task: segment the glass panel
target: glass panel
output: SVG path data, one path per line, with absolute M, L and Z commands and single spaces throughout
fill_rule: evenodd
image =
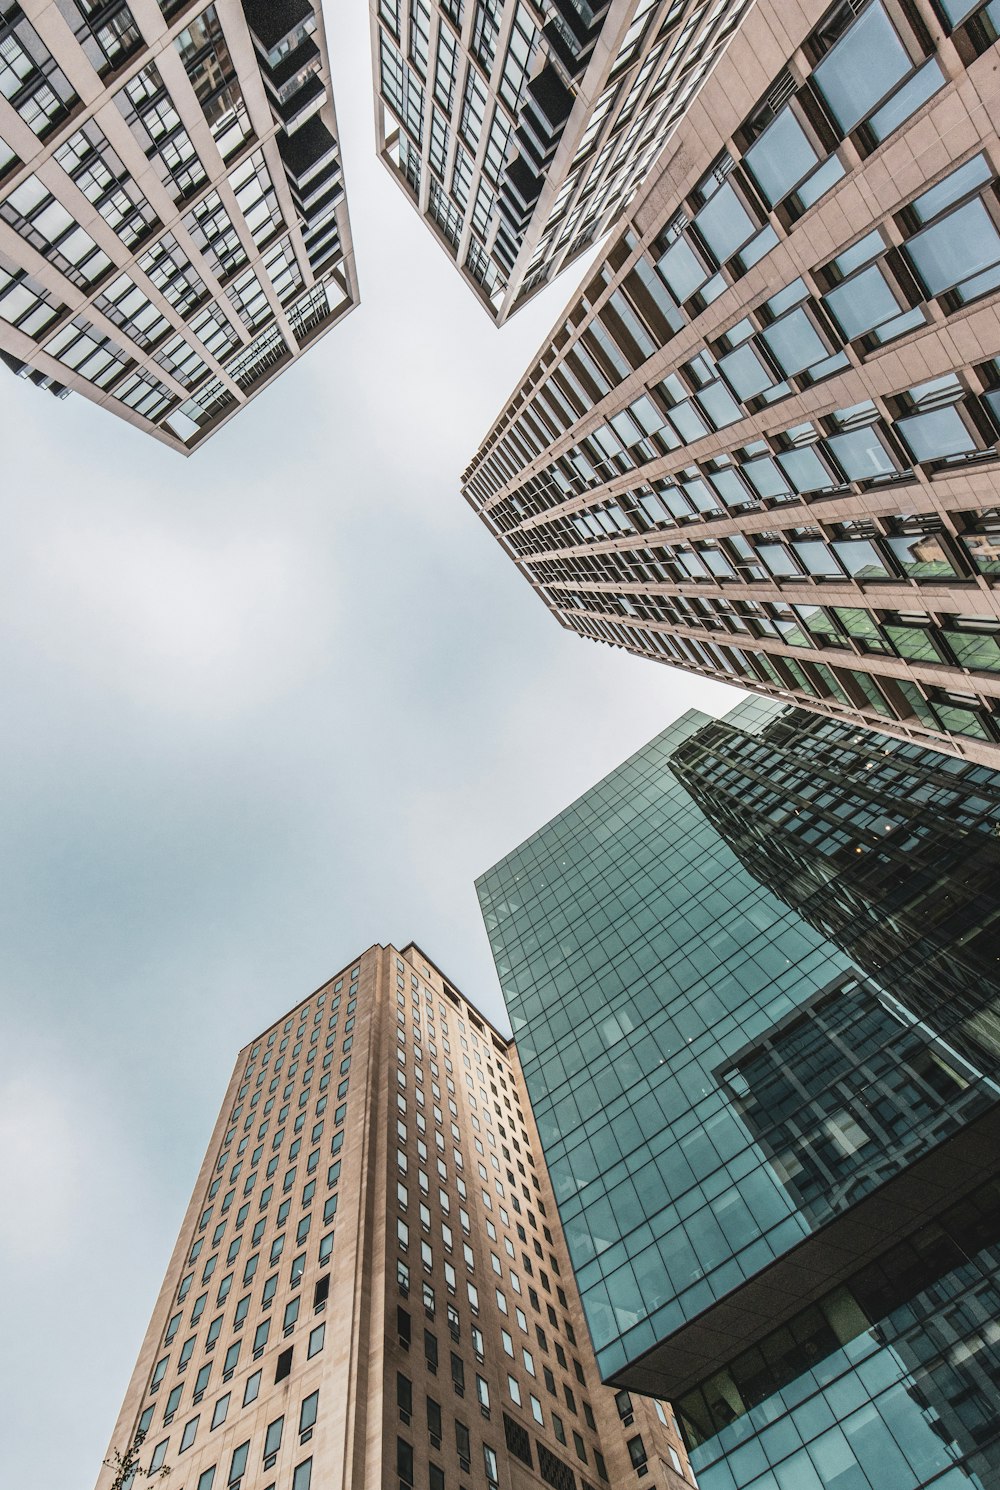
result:
M 911 69 L 912 65 L 899 37 L 880 4 L 874 4 L 856 21 L 814 70 L 813 79 L 838 123 L 845 132 L 850 131 Z
M 863 480 L 892 472 L 897 469 L 873 427 L 854 431 L 848 431 L 828 437 L 827 444 L 850 480 Z
M 711 473 L 710 480 L 712 485 L 719 494 L 725 504 L 730 507 L 745 505 L 751 500 L 750 495 L 737 473 L 733 470 L 723 470 Z
M 912 535 L 894 535 L 884 540 L 905 572 L 912 577 L 954 576 L 955 571 L 939 536 L 932 532 Z
M 885 632 L 900 656 L 918 661 L 937 662 L 941 661 L 941 655 L 932 638 L 930 631 L 926 628 L 896 625 L 887 623 L 884 627 Z
M 744 269 L 748 269 L 758 262 L 778 244 L 779 240 L 773 228 L 768 224 L 741 252 L 737 261 Z
M 931 59 L 870 119 L 869 125 L 876 140 L 881 142 L 916 111 L 944 85 L 945 80 L 939 61 Z
M 1000 574 L 1000 535 L 982 534 L 969 534 L 962 535 L 962 543 L 979 571 L 984 574 Z
M 756 231 L 757 225 L 752 220 L 730 184 L 722 185 L 707 204 L 701 208 L 694 220 L 695 226 L 720 263 L 724 262 Z
M 958 661 L 964 666 L 975 669 L 993 671 L 1000 671 L 1000 643 L 995 635 L 970 632 L 946 631 L 948 641 Z
M 834 613 L 849 635 L 860 638 L 866 643 L 867 649 L 885 652 L 889 650 L 876 625 L 867 611 L 856 608 L 834 607 Z
M 818 540 L 813 541 L 794 541 L 792 547 L 809 573 L 818 577 L 841 578 L 843 573 L 833 554 L 824 542 Z
M 657 269 L 679 302 L 687 300 L 704 281 L 706 277 L 706 272 L 688 243 L 682 237 L 671 246 L 658 262 Z
M 786 105 L 765 132 L 744 154 L 743 159 L 770 206 L 780 201 L 817 162 L 818 156 L 790 107 Z
M 960 284 L 963 280 L 996 263 L 1000 258 L 1000 237 L 982 201 L 975 200 L 960 208 L 942 221 L 924 230 L 908 241 L 906 250 L 930 294 L 936 294 Z
M 927 222 L 944 212 L 946 208 L 974 191 L 976 187 L 990 181 L 992 172 L 984 155 L 977 155 L 952 172 L 936 185 L 925 192 L 911 203 L 911 210 L 920 222 Z
M 847 340 L 857 337 L 899 314 L 900 307 L 879 265 L 872 265 L 827 294 L 824 299 Z
M 979 717 L 971 711 L 960 707 L 937 703 L 935 707 L 943 728 L 947 731 L 982 739 L 988 739 L 989 735 Z
M 827 350 L 804 310 L 800 308 L 792 312 L 766 329 L 762 334 L 762 339 L 774 356 L 785 374 L 792 375 L 803 371 L 829 355 Z
M 770 457 L 766 457 L 743 463 L 743 473 L 762 497 L 776 497 L 790 494 L 790 490 L 779 468 Z
M 773 385 L 774 379 L 751 345 L 745 344 L 735 351 L 719 358 L 717 365 L 739 398 L 746 400 L 755 396 Z
M 698 399 L 703 409 L 717 429 L 735 422 L 744 417 L 744 413 L 734 401 L 729 391 L 720 380 L 699 391 Z
M 845 169 L 838 157 L 834 155 L 829 158 L 812 176 L 799 187 L 795 195 L 803 211 L 816 202 L 844 176 Z
M 888 576 L 888 572 L 873 544 L 865 540 L 835 540 L 832 545 L 835 552 L 841 560 L 850 576 L 857 579 L 883 578 Z
M 709 430 L 694 407 L 689 401 L 671 408 L 671 418 L 678 432 L 685 443 L 693 442 L 703 437 Z
M 955 406 L 896 420 L 896 427 L 916 460 L 922 461 L 970 452 L 976 449 L 976 444 Z
M 815 450 L 807 448 L 781 452 L 777 457 L 778 462 L 796 490 L 803 494 L 836 484 L 834 479 L 823 464 Z

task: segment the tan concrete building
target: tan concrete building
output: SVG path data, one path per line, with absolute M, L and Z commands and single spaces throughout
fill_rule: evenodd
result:
M 371 948 L 240 1051 L 110 1444 L 122 1452 L 141 1434 L 140 1466 L 168 1469 L 175 1490 L 427 1490 L 538 1490 L 595 1490 L 605 1486 L 676 1490 L 694 1484 L 670 1407 L 601 1386 L 514 1046 L 476 1011 L 414 944 Z M 107 1490 L 114 1473 L 106 1468 L 97 1485 Z
M 76 390 L 183 453 L 201 443 L 355 306 L 358 294 L 320 0 L 112 0 L 99 6 L 90 0 L 0 0 L 0 356 L 13 370 L 58 394 Z
M 498 326 L 614 225 L 744 14 L 749 0 L 552 0 L 370 0 L 377 144 L 381 158 Z
M 465 495 L 563 625 L 597 641 L 995 764 L 1000 753 L 1000 465 L 1000 149 L 995 7 L 962 0 L 854 0 L 831 8 L 817 0 L 758 0 L 653 170 L 597 272 L 569 305 L 465 473 Z

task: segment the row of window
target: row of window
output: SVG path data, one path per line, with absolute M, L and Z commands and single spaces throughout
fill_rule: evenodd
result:
M 532 390 L 532 405 L 479 466 L 473 487 L 480 500 L 499 487 L 692 318 L 778 243 L 776 224 L 785 230 L 845 174 L 835 148 L 848 131 L 860 149 L 869 130 L 871 148 L 910 117 L 945 81 L 936 60 L 924 61 L 922 31 L 911 23 L 902 7 L 873 0 L 858 17 L 847 6 L 808 43 L 819 61 L 803 85 L 784 74 L 736 138 L 745 152 L 738 168 L 726 153 L 696 188 L 689 203 L 669 222 L 657 248 L 655 280 L 643 259 L 627 279 L 632 304 L 618 289 L 591 323 L 570 354 L 543 386 Z M 740 416 L 739 400 L 752 412 L 848 364 L 839 348 L 850 342 L 861 355 L 925 322 L 921 302 L 935 296 L 951 310 L 1000 284 L 1000 237 L 993 227 L 994 193 L 980 194 L 993 172 L 978 156 L 915 201 L 898 218 L 905 249 L 881 229 L 816 271 L 814 295 L 799 281 L 724 334 L 715 348 L 719 361 L 716 429 Z M 882 59 L 852 83 L 859 55 Z M 593 283 L 581 305 L 611 283 L 607 271 Z M 633 248 L 636 241 L 626 234 L 624 248 Z M 584 367 L 576 364 L 582 342 Z
M 567 622 L 581 633 L 702 674 L 807 703 L 815 700 L 854 719 L 860 711 L 881 720 L 898 720 L 938 735 L 955 735 L 981 741 L 1000 742 L 1000 708 L 994 698 L 948 686 L 918 684 L 903 677 L 869 673 L 859 669 L 794 658 L 686 636 L 617 623 L 608 616 L 567 611 Z
M 209 1418 L 207 1414 L 196 1414 L 185 1422 L 173 1453 L 178 1458 L 195 1445 L 200 1431 L 210 1434 L 223 1426 L 229 1415 L 232 1394 L 227 1393 L 216 1400 Z M 261 1454 L 264 1471 L 271 1470 L 275 1465 L 284 1440 L 287 1453 L 293 1452 L 290 1433 L 286 1431 L 285 1416 L 281 1415 L 267 1425 Z M 301 1448 L 312 1439 L 318 1415 L 319 1393 L 317 1388 L 302 1399 L 298 1414 L 297 1447 Z M 170 1449 L 171 1434 L 155 1443 L 146 1471 L 149 1478 L 163 1468 Z M 247 1378 L 240 1407 L 245 1409 L 258 1399 L 260 1390 L 262 1371 L 258 1370 Z M 148 1408 L 140 1417 L 137 1433 L 140 1443 L 148 1440 L 152 1423 L 152 1408 Z M 233 1465 L 239 1467 L 238 1480 L 246 1467 L 249 1451 L 246 1455 L 234 1454 Z M 179 1403 L 181 1387 L 177 1387 L 171 1395 L 176 1407 Z M 174 1414 L 173 1409 L 164 1419 L 165 1424 L 172 1422 Z M 203 1416 L 207 1420 L 202 1427 Z

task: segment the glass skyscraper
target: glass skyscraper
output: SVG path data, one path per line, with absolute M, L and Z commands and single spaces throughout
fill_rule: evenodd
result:
M 481 878 L 478 889 L 602 1376 L 616 1387 L 674 1400 L 702 1490 L 953 1490 L 1000 1485 L 1000 1185 L 1000 1092 L 993 1040 L 1000 987 L 996 917 L 1000 775 L 981 766 L 757 699 L 717 722 L 692 712 L 661 734 Z

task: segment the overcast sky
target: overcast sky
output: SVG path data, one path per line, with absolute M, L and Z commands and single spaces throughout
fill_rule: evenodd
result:
M 366 8 L 355 2 L 327 19 L 363 305 L 188 462 L 75 395 L 63 403 L 4 373 L 0 391 L 3 461 L 0 501 L 0 685 L 2 692 L 0 979 L 4 1041 L 0 1073 L 1 1483 L 22 1490 L 91 1490 L 238 1047 L 370 943 L 416 939 L 486 1013 L 507 1027 L 472 880 L 690 705 L 721 713 L 737 694 L 569 635 L 550 616 L 459 496 L 459 474 L 580 277 L 573 269 L 498 334 L 374 156 Z

